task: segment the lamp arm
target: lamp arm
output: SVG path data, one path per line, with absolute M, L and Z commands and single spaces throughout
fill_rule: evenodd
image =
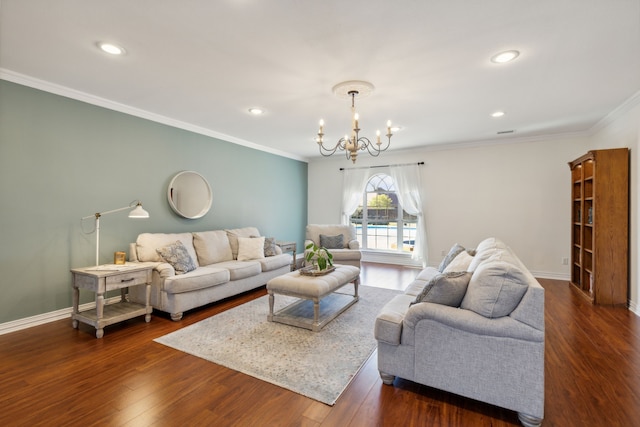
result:
M 127 206 L 103 212 L 99 212 L 84 217 L 80 219 L 83 220 L 90 218 L 95 218 L 96 247 L 96 266 L 100 265 L 99 264 L 99 255 L 100 233 L 100 218 L 101 216 L 121 211 L 126 210 L 139 205 L 141 206 L 141 202 L 138 200 L 134 200 Z
M 87 219 L 93 217 L 98 218 L 104 215 L 105 215 L 121 211 L 135 207 L 137 204 L 141 204 L 139 200 L 135 200 L 132 202 L 127 206 L 103 212 L 98 212 L 94 214 L 83 217 L 82 220 Z

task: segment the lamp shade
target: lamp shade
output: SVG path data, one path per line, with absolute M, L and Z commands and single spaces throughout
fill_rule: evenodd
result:
M 138 203 L 134 209 L 129 213 L 128 217 L 131 218 L 149 218 L 149 213 L 145 210 L 142 208 L 142 204 L 139 201 Z

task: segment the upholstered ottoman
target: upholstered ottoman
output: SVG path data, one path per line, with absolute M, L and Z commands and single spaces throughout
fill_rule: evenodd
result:
M 324 275 L 312 276 L 301 274 L 299 270 L 272 279 L 267 282 L 267 289 L 269 297 L 269 308 L 268 321 L 276 322 L 308 329 L 317 332 L 352 305 L 358 301 L 358 290 L 360 269 L 354 266 L 346 265 L 336 265 L 334 270 Z M 274 300 L 276 294 L 285 295 L 300 299 L 274 314 Z M 350 283 L 354 283 L 354 294 L 350 295 L 334 292 Z M 323 307 L 319 306 L 322 300 L 324 302 Z M 311 307 L 314 311 L 311 317 Z

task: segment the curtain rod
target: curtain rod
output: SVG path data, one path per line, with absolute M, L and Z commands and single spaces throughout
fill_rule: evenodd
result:
M 386 165 L 370 166 L 357 167 L 349 168 L 341 168 L 338 170 L 342 171 L 347 170 L 364 169 L 379 168 L 394 166 L 408 166 L 417 164 L 418 165 L 424 165 L 424 164 L 423 160 L 422 162 L 413 163 L 395 164 Z

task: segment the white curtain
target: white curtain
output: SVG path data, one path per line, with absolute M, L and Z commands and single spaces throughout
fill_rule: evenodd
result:
M 421 185 L 419 165 L 389 166 L 390 174 L 396 186 L 396 191 L 399 203 L 406 212 L 417 217 L 416 236 L 412 255 L 412 259 L 421 261 L 424 268 L 427 264 L 428 258 L 428 251 L 426 230 L 424 217 L 422 209 L 422 203 L 420 191 Z
M 341 216 L 343 225 L 350 225 L 350 217 L 358 207 L 362 201 L 365 185 L 370 173 L 368 169 L 345 169 L 343 172 L 343 195 Z

